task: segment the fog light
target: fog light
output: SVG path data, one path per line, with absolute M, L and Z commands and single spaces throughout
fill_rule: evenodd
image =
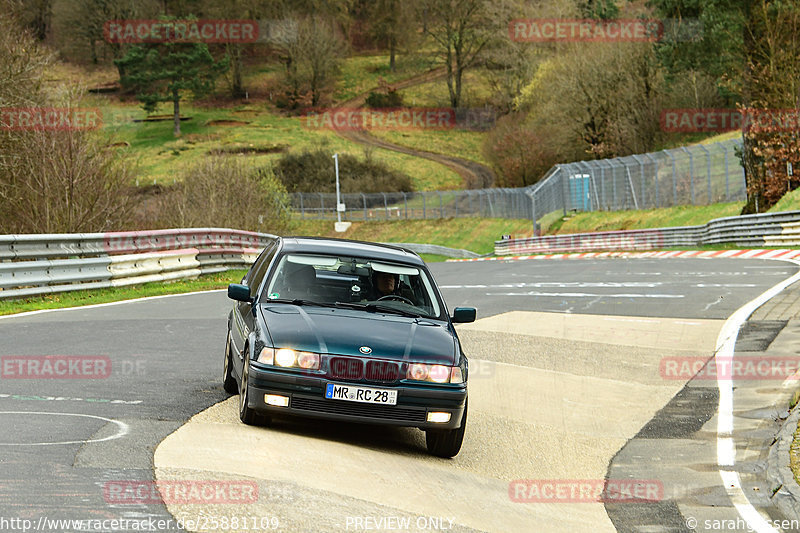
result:
M 429 412 L 427 415 L 427 421 L 434 423 L 445 423 L 449 422 L 451 417 L 451 413 L 447 412 Z
M 289 397 L 278 395 L 265 394 L 265 403 L 268 405 L 280 407 L 288 407 L 289 403 Z

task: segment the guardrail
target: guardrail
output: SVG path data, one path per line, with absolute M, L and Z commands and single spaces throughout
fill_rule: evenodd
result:
M 248 268 L 274 235 L 219 228 L 194 228 L 130 232 L 79 234 L 0 235 L 0 299 L 18 298 L 78 290 L 108 288 L 157 281 L 165 281 L 186 278 L 238 268 Z M 434 245 L 411 243 L 391 243 L 417 253 L 436 254 L 459 258 L 479 257 L 474 252 Z
M 800 246 L 800 211 L 726 217 L 713 220 L 704 225 L 653 229 L 567 234 L 515 239 L 500 240 L 495 242 L 495 255 L 504 255 L 540 253 L 583 252 L 601 250 L 649 250 L 683 246 L 694 246 L 714 244 L 732 244 L 751 247 L 772 246 Z
M 16 298 L 77 290 L 104 288 L 184 278 L 249 266 L 274 235 L 219 228 L 194 228 L 148 231 L 81 234 L 25 235 L 0 235 L 0 299 Z

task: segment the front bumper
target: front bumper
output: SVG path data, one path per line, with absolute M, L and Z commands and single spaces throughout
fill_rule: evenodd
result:
M 249 371 L 249 382 L 248 407 L 265 414 L 302 416 L 332 420 L 413 427 L 424 429 L 455 429 L 460 427 L 467 395 L 466 384 L 442 386 L 428 383 L 412 384 L 401 381 L 390 385 L 370 382 L 348 382 L 319 376 L 299 375 L 284 371 L 268 370 L 251 364 Z M 397 405 L 381 405 L 324 398 L 324 390 L 328 383 L 351 385 L 398 390 Z M 276 407 L 265 403 L 265 394 L 277 394 L 289 397 L 289 407 Z M 451 413 L 450 421 L 446 423 L 427 422 L 428 411 L 447 412 Z

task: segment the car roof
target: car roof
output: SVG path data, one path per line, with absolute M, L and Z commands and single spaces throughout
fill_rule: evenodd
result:
M 283 251 L 290 252 L 312 253 L 338 255 L 344 255 L 389 261 L 395 261 L 424 266 L 422 259 L 415 253 L 397 246 L 378 243 L 343 239 L 314 237 L 280 237 Z

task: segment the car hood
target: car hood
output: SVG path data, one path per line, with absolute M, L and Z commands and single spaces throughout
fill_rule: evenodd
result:
M 360 348 L 368 346 L 371 350 L 367 357 L 455 365 L 456 343 L 445 322 L 356 310 L 279 304 L 261 306 L 261 313 L 274 346 L 312 352 L 365 357 Z

